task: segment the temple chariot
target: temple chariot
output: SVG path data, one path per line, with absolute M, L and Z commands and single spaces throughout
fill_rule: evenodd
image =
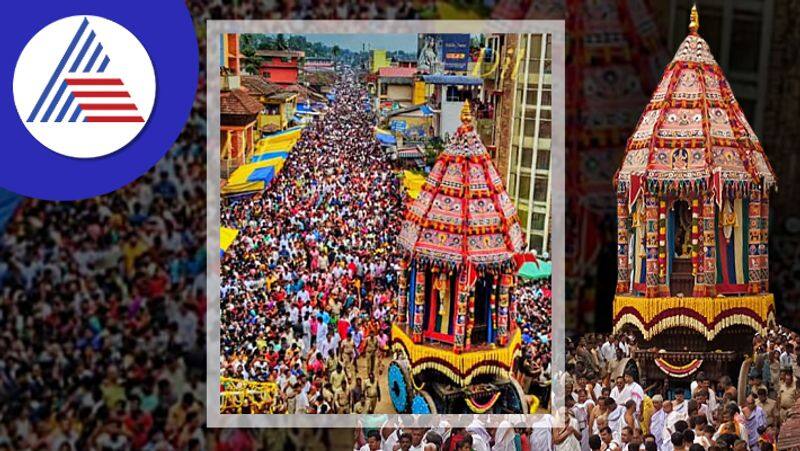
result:
M 515 302 L 510 293 L 516 281 L 515 255 L 523 251 L 525 245 L 515 206 L 503 187 L 502 180 L 472 125 L 472 117 L 467 103 L 461 113 L 462 125 L 437 159 L 418 197 L 407 209 L 399 241 L 405 252 L 399 277 L 398 311 L 397 322 L 393 325 L 391 341 L 396 357 L 388 369 L 388 380 L 391 399 L 398 413 L 527 413 L 525 394 L 512 375 L 515 360 L 521 349 L 521 333 L 514 322 Z
M 773 169 L 705 40 L 698 34 L 699 18 L 693 7 L 689 33 L 665 71 L 632 136 L 628 139 L 625 158 L 616 176 L 618 227 L 618 281 L 613 308 L 615 332 L 630 331 L 637 337 L 640 349 L 627 364 L 626 370 L 637 372 L 643 380 L 665 379 L 691 381 L 690 375 L 702 370 L 712 378 L 739 373 L 740 386 L 746 379 L 754 334 L 763 332 L 775 322 L 774 298 L 768 291 L 768 243 L 769 195 L 776 182 Z

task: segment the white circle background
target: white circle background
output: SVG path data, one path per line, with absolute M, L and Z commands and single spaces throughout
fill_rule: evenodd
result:
M 33 137 L 43 145 L 61 155 L 77 158 L 93 158 L 110 154 L 124 147 L 138 135 L 147 123 L 155 101 L 156 85 L 154 69 L 148 53 L 136 37 L 121 25 L 102 17 L 81 15 L 64 18 L 47 25 L 30 40 L 21 53 L 15 68 L 13 83 L 13 91 L 16 108 L 21 120 Z M 131 97 L 124 100 L 134 102 L 138 111 L 130 111 L 141 116 L 145 122 L 135 123 L 59 122 L 27 122 L 27 119 L 85 17 L 90 22 L 72 55 L 78 53 L 90 29 L 96 32 L 95 41 L 103 43 L 103 53 L 109 57 L 110 61 L 103 75 L 108 78 L 120 78 Z M 53 94 L 59 86 L 55 83 L 38 116 L 46 109 Z M 66 64 L 65 73 L 71 64 Z M 77 78 L 83 73 L 76 73 Z

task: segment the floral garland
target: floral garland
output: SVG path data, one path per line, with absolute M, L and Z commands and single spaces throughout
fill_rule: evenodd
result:
M 614 302 L 615 332 L 619 332 L 625 325 L 632 325 L 641 331 L 646 341 L 667 329 L 675 327 L 683 327 L 695 330 L 709 340 L 713 340 L 720 331 L 732 325 L 746 325 L 762 333 L 769 324 L 775 322 L 774 295 L 768 294 L 726 298 L 722 297 L 713 298 L 709 297 L 699 298 L 690 297 L 684 298 L 676 297 L 646 298 L 626 296 L 616 296 Z
M 661 358 L 656 358 L 655 361 L 656 366 L 669 376 L 677 378 L 684 378 L 690 376 L 698 370 L 703 363 L 703 359 L 695 359 L 684 365 L 674 365 Z
M 232 409 L 239 413 L 245 404 L 260 406 L 270 405 L 268 413 L 272 413 L 272 402 L 276 397 L 278 393 L 278 387 L 276 383 L 270 382 L 258 382 L 224 377 L 220 377 L 220 411 L 224 412 Z
M 521 333 L 519 329 L 515 330 L 507 346 L 488 348 L 457 353 L 447 349 L 415 343 L 402 328 L 395 323 L 392 327 L 392 335 L 391 342 L 393 350 L 399 350 L 407 356 L 414 376 L 427 369 L 434 369 L 460 386 L 468 386 L 476 376 L 485 374 L 508 377 L 514 360 L 520 351 L 521 345 Z
M 466 404 L 470 410 L 474 413 L 479 414 L 483 414 L 491 408 L 494 407 L 493 406 L 499 398 L 501 393 L 498 391 L 493 394 L 489 400 L 485 403 L 477 403 L 470 398 L 465 399 Z

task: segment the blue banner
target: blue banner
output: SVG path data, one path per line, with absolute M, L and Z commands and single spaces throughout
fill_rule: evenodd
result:
M 442 59 L 444 63 L 444 71 L 466 71 L 468 66 L 470 46 L 470 34 L 441 34 L 441 44 Z

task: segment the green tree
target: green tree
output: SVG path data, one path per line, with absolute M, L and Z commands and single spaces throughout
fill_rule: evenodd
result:
M 287 42 L 285 38 L 284 34 L 280 33 L 277 35 L 276 42 L 276 46 L 277 50 L 286 50 L 287 48 Z
M 243 68 L 245 73 L 252 74 L 258 74 L 263 61 L 263 59 L 257 55 L 256 46 L 257 39 L 253 35 L 243 34 L 240 38 L 240 50 L 243 57 Z

